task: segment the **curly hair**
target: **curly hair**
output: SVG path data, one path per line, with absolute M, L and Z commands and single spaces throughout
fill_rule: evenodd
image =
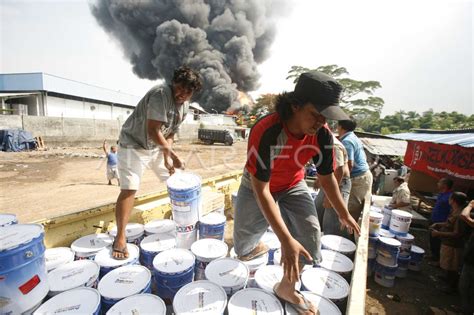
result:
M 291 106 L 294 105 L 300 108 L 310 101 L 308 100 L 303 100 L 297 97 L 294 92 L 285 92 L 280 94 L 276 98 L 275 105 L 275 109 L 278 114 L 283 121 L 288 121 L 293 115 L 293 111 Z
M 201 90 L 202 86 L 202 81 L 200 75 L 194 70 L 187 66 L 181 66 L 175 70 L 173 75 L 172 82 L 176 84 L 180 84 L 185 87 L 190 89 L 194 92 Z

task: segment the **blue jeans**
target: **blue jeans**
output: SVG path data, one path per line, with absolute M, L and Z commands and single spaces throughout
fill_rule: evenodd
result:
M 292 236 L 309 252 L 313 259 L 313 263 L 317 263 L 321 262 L 320 242 L 320 226 L 313 200 L 305 181 L 301 180 L 296 186 L 284 191 L 272 194 L 273 198 L 278 205 L 282 217 Z M 251 189 L 241 184 L 239 188 L 234 215 L 234 248 L 237 255 L 245 255 L 251 252 L 256 246 L 267 229 L 269 225 L 258 205 L 255 195 Z
M 345 229 L 341 229 L 338 216 L 336 211 L 332 208 L 324 209 L 324 215 L 323 219 L 322 230 L 325 235 L 329 234 L 342 236 L 347 238 L 349 235 Z M 340 189 L 341 194 L 346 205 L 347 206 L 348 201 L 351 189 L 351 178 L 343 178 L 341 182 Z

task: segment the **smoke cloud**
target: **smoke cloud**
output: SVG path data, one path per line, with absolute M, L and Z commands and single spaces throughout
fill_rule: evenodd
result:
M 206 109 L 215 109 L 220 112 L 238 103 L 238 89 L 246 92 L 256 90 L 259 85 L 259 74 L 256 66 L 266 59 L 275 36 L 275 28 L 274 19 L 286 9 L 282 0 L 130 0 L 100 0 L 91 5 L 91 10 L 98 22 L 120 45 L 133 66 L 134 73 L 141 78 L 170 80 L 175 68 L 185 64 L 199 71 L 204 81 L 203 89 L 198 98 L 198 102 Z

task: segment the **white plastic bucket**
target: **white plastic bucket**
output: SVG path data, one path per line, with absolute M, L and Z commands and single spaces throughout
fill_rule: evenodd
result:
M 152 234 L 146 237 L 141 241 L 140 246 L 140 263 L 145 266 L 151 270 L 153 267 L 153 259 L 157 254 L 166 250 L 171 249 L 176 247 L 176 239 L 173 233 L 165 233 L 163 234 Z
M 199 220 L 201 197 L 201 181 L 200 177 L 194 174 L 185 172 L 180 172 L 174 174 L 167 179 L 167 186 L 169 197 L 170 197 L 173 219 L 178 226 L 184 226 L 195 225 Z
M 145 293 L 151 293 L 151 272 L 146 267 L 138 265 L 129 265 L 114 269 L 105 275 L 99 282 L 98 289 L 102 297 L 102 312 L 105 313 L 116 303 L 123 299 L 136 294 Z
M 302 273 L 301 278 L 302 283 L 304 289 L 320 295 L 324 297 L 329 299 L 338 305 L 342 305 L 342 304 L 346 299 L 349 293 L 349 285 L 347 281 L 340 275 L 332 271 L 327 270 L 323 268 L 309 268 Z
M 340 253 L 334 251 L 322 249 L 321 252 L 322 260 L 319 266 L 328 270 L 335 272 L 339 274 L 345 278 L 350 278 L 354 265 L 352 261 L 346 256 Z
M 261 241 L 269 247 L 269 251 L 268 264 L 270 265 L 274 264 L 274 255 L 275 251 L 281 248 L 281 244 L 276 234 L 270 231 L 266 231 L 268 232 L 265 232 L 261 239 Z
M 381 227 L 384 229 L 389 229 L 390 221 L 391 219 L 392 209 L 385 206 L 384 206 L 382 210 L 383 214 L 383 218 L 382 225 Z
M 104 233 L 98 234 L 93 234 L 82 237 L 76 240 L 71 244 L 71 248 L 75 254 L 75 260 L 88 259 L 93 260 L 98 252 L 107 247 L 112 245 L 113 241 L 113 237 L 109 235 Z
M 412 245 L 411 250 L 410 263 L 409 261 L 408 269 L 414 271 L 420 271 L 421 269 L 421 265 L 425 252 L 421 247 L 414 245 Z
M 163 300 L 158 296 L 147 293 L 143 293 L 130 296 L 121 300 L 115 304 L 107 311 L 106 315 L 120 315 L 131 314 L 133 315 L 146 314 L 166 315 L 166 306 Z
M 386 229 L 382 228 L 383 229 L 380 229 L 379 233 L 379 237 L 382 237 L 393 238 L 396 236 L 393 233 Z
M 400 210 L 392 210 L 392 215 L 391 217 L 389 230 L 396 235 L 399 235 L 404 236 L 408 234 L 412 218 L 412 214 L 406 211 Z
M 227 257 L 228 247 L 223 241 L 215 239 L 209 238 L 211 239 L 202 239 L 192 244 L 191 248 L 191 252 L 195 255 L 196 259 L 195 264 L 195 280 L 205 280 L 205 270 L 208 264 L 212 261 L 216 259 Z
M 74 253 L 70 248 L 66 247 L 57 247 L 55 248 L 50 248 L 45 250 L 45 265 L 48 272 L 60 266 L 70 262 L 74 261 Z
M 128 223 L 126 226 L 125 231 L 126 239 L 127 243 L 131 243 L 137 245 L 138 247 L 140 243 L 143 238 L 144 234 L 144 225 L 139 223 Z M 117 232 L 117 228 L 115 225 L 109 232 L 109 234 L 116 238 Z
M 380 207 L 375 206 L 371 206 L 370 209 L 371 213 L 372 212 L 382 213 L 380 214 L 384 213 L 382 212 L 382 208 Z
M 307 291 L 302 291 L 301 294 L 303 294 L 307 300 L 309 300 L 315 307 L 318 311 L 320 315 L 343 315 L 337 306 L 337 305 L 328 299 L 320 295 Z M 286 315 L 297 315 L 300 313 L 289 304 L 286 304 L 285 308 L 286 312 Z
M 193 243 L 197 241 L 198 230 L 197 230 L 195 225 L 192 225 L 184 227 L 177 226 L 176 241 L 177 247 L 183 249 L 190 249 Z
M 211 238 L 223 241 L 224 239 L 225 227 L 226 223 L 226 219 L 225 215 L 218 213 L 214 212 L 204 216 L 200 219 L 199 226 L 199 238 L 202 239 Z
M 376 253 L 379 237 L 369 237 L 368 248 L 368 259 L 375 259 L 376 257 Z
M 188 284 L 182 287 L 176 294 L 173 301 L 173 308 L 176 315 L 203 314 L 224 314 L 227 303 L 227 295 L 223 288 L 212 282 L 204 280 L 200 280 Z
M 253 288 L 248 288 L 237 292 L 230 298 L 228 305 L 228 315 L 256 315 L 254 314 L 263 315 L 284 315 L 284 308 L 276 296 L 261 289 Z
M 1 310 L 2 314 L 20 314 L 29 311 L 39 304 L 48 293 L 48 284 L 44 256 L 45 247 L 43 243 L 44 233 L 43 227 L 38 224 L 15 224 L 0 228 L 0 293 L 2 301 L 2 306 Z
M 268 260 L 268 253 L 265 254 L 257 257 L 251 260 L 242 262 L 248 267 L 249 271 L 249 279 L 248 286 L 251 287 L 255 287 L 256 285 L 254 279 L 255 273 L 259 268 L 264 266 L 267 264 Z M 230 251 L 230 257 L 233 258 L 238 259 L 234 249 L 233 247 Z
M 77 261 L 73 261 L 66 264 L 62 265 L 48 273 L 49 292 L 48 296 L 53 296 L 72 289 L 80 287 L 87 287 L 96 288 L 98 282 L 100 267 L 95 261 L 87 260 L 81 260 Z
M 17 224 L 18 222 L 15 214 L 4 213 L 0 213 L 0 227 L 5 227 L 13 224 Z
M 55 314 L 86 314 L 99 315 L 101 308 L 101 298 L 99 292 L 95 289 L 86 287 L 82 287 L 63 292 L 53 297 L 44 303 L 33 313 L 34 315 Z
M 369 218 L 369 235 L 372 236 L 378 236 L 379 234 L 384 216 L 383 214 L 376 212 L 370 211 Z
M 342 253 L 343 254 L 350 257 L 353 256 L 356 249 L 356 245 L 351 241 L 348 239 L 335 235 L 325 235 L 321 237 L 321 244 L 323 249 L 327 249 Z
M 398 260 L 398 267 L 396 273 L 396 277 L 401 278 L 405 278 L 407 275 L 408 268 L 411 257 L 399 257 Z
M 274 257 L 273 261 L 275 265 L 281 265 L 281 249 L 279 249 L 274 252 Z
M 376 259 L 379 264 L 390 267 L 397 266 L 401 243 L 397 239 L 381 237 L 380 236 L 377 251 L 377 255 Z
M 119 260 L 115 259 L 112 255 L 112 247 L 102 249 L 101 251 L 97 253 L 94 260 L 99 264 L 100 268 L 100 278 L 101 278 L 113 269 L 128 265 L 133 265 L 139 263 L 139 249 L 136 245 L 128 243 L 127 246 L 129 256 L 127 259 Z
M 155 219 L 145 224 L 144 227 L 145 235 L 148 236 L 154 234 L 175 234 L 176 232 L 176 224 L 173 220 L 167 219 Z
M 397 271 L 398 267 L 397 265 L 393 266 L 386 266 L 381 264 L 376 261 L 374 269 L 374 281 L 382 286 L 390 288 L 394 286 L 395 282 L 395 275 Z
M 247 284 L 249 276 L 249 270 L 247 266 L 242 262 L 236 259 L 228 258 L 222 258 L 214 260 L 207 265 L 205 272 L 205 278 L 221 286 L 226 292 L 228 296 L 232 296 L 236 292 L 244 288 Z
M 273 289 L 276 284 L 282 280 L 284 273 L 283 267 L 278 265 L 267 265 L 259 268 L 255 273 L 255 283 L 257 287 L 266 291 L 273 294 Z M 295 289 L 298 290 L 301 288 L 301 283 L 297 282 L 295 285 Z
M 411 248 L 414 241 L 414 237 L 413 235 L 408 233 L 408 234 L 404 236 L 398 235 L 397 234 L 396 239 L 400 241 L 401 245 L 400 250 L 400 256 L 403 257 L 410 257 L 411 253 Z

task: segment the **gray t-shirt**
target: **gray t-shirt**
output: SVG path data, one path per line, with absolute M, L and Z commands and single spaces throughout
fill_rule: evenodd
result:
M 147 120 L 154 120 L 162 122 L 161 131 L 165 138 L 172 134 L 177 133 L 179 127 L 185 117 L 189 107 L 188 101 L 181 106 L 177 107 L 174 102 L 171 87 L 167 85 L 158 85 L 149 90 L 145 96 L 140 101 L 132 113 L 125 122 L 122 127 L 119 139 L 120 146 L 126 147 L 141 148 L 151 150 L 158 146 L 148 135 L 147 130 Z

